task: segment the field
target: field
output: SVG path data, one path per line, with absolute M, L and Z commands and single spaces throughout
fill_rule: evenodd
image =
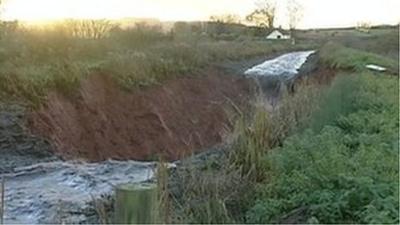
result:
M 293 45 L 290 40 L 267 41 L 249 28 L 230 24 L 210 23 L 206 33 L 195 23 L 179 23 L 170 31 L 165 31 L 161 26 L 140 24 L 128 29 L 121 29 L 107 21 L 97 21 L 64 21 L 47 27 L 35 28 L 15 23 L 2 23 L 0 30 L 0 175 L 20 174 L 18 179 L 31 181 L 32 175 L 52 174 L 51 163 L 81 163 L 82 167 L 94 163 L 135 160 L 159 162 L 156 174 L 159 221 L 170 223 L 399 223 L 399 80 L 398 27 L 375 27 L 368 34 L 354 29 L 296 30 L 297 43 Z M 35 223 L 104 223 L 113 221 L 115 195 L 107 192 L 106 196 L 91 196 L 91 204 L 79 205 L 60 193 L 60 203 L 51 202 L 46 208 L 40 199 L 28 199 L 40 213 L 35 214 Z M 243 76 L 243 71 L 266 60 L 283 54 L 301 50 L 316 50 L 292 79 L 268 81 L 265 88 L 258 80 Z M 365 69 L 366 64 L 377 64 L 387 69 L 383 74 Z M 163 165 L 166 161 L 175 163 L 176 169 L 168 169 Z M 82 168 L 76 181 L 87 179 Z M 8 217 L 6 208 L 6 221 L 29 222 Z M 32 218 L 26 209 L 20 218 Z M 6 195 L 7 201 L 13 202 L 13 196 Z M 10 183 L 16 183 L 16 178 L 10 178 Z

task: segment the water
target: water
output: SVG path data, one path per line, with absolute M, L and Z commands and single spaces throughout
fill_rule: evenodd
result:
M 85 221 L 85 216 L 83 213 L 88 202 L 99 196 L 112 193 L 116 185 L 126 183 L 138 183 L 146 181 L 153 177 L 156 164 L 131 161 L 107 161 L 99 163 L 78 163 L 57 161 L 55 162 L 38 164 L 30 167 L 19 168 L 17 173 L 8 175 L 6 179 L 5 198 L 5 223 L 28 223 L 32 224 L 41 223 L 56 223 L 59 215 L 60 207 L 64 208 L 63 211 L 67 211 L 76 218 L 69 222 L 75 223 L 81 221 Z
M 67 217 L 71 220 L 63 222 L 70 223 L 78 223 L 87 221 L 85 212 L 88 206 L 87 203 L 103 195 L 108 195 L 112 193 L 116 185 L 127 183 L 140 183 L 148 180 L 154 177 L 154 173 L 157 163 L 149 162 L 150 163 L 131 161 L 110 161 L 112 160 L 99 163 L 89 163 L 67 162 L 58 161 L 54 162 L 37 164 L 32 166 L 16 169 L 16 173 L 6 175 L 5 206 L 5 224 L 16 223 L 20 224 L 27 223 L 33 224 L 42 223 L 59 223 L 58 217 L 63 213 L 67 213 Z M 304 64 L 307 59 L 314 51 L 297 52 L 289 53 L 265 62 L 246 71 L 245 74 L 251 76 L 292 76 L 297 74 L 299 68 Z
M 249 76 L 286 76 L 290 78 L 297 74 L 300 68 L 306 61 L 309 56 L 315 53 L 315 51 L 301 51 L 295 52 L 285 54 L 271 60 L 268 60 L 261 64 L 255 66 L 247 70 L 245 74 Z

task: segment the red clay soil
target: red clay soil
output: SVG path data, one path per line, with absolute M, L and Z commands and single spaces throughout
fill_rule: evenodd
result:
M 214 71 L 202 76 L 180 78 L 169 81 L 162 85 L 133 92 L 127 92 L 120 89 L 111 79 L 104 75 L 93 76 L 83 82 L 80 89 L 79 98 L 72 99 L 55 92 L 49 94 L 47 104 L 41 109 L 31 114 L 29 121 L 33 132 L 47 138 L 53 143 L 56 154 L 65 159 L 84 159 L 90 161 L 99 161 L 109 159 L 125 160 L 129 159 L 140 160 L 149 160 L 160 154 L 168 160 L 175 160 L 221 142 L 226 131 L 230 126 L 229 115 L 226 110 L 227 106 L 232 108 L 232 103 L 244 107 L 250 94 L 250 85 L 246 79 L 223 75 L 218 72 Z

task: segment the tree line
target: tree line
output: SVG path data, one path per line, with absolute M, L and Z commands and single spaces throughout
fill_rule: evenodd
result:
M 255 9 L 243 19 L 239 16 L 234 14 L 216 15 L 210 17 L 210 21 L 221 23 L 241 23 L 246 22 L 262 28 L 270 29 L 275 27 L 275 22 L 277 14 L 277 0 L 255 0 Z M 288 26 L 290 30 L 295 30 L 303 17 L 303 7 L 298 0 L 286 0 L 286 13 L 288 22 Z

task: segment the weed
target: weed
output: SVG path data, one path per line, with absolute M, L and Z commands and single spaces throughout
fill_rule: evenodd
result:
M 398 80 L 390 77 L 376 77 L 366 74 L 338 79 L 322 100 L 318 116 L 311 117 L 311 125 L 319 124 L 317 132 L 310 129 L 292 135 L 284 141 L 283 146 L 268 152 L 265 157 L 266 167 L 265 173 L 268 178 L 258 190 L 258 199 L 247 215 L 248 222 L 255 223 L 282 223 L 286 221 L 297 223 L 399 223 L 398 209 L 399 185 L 398 176 L 399 172 L 398 125 L 398 97 L 396 93 L 398 88 Z M 295 218 L 291 218 L 292 212 L 298 212 Z

